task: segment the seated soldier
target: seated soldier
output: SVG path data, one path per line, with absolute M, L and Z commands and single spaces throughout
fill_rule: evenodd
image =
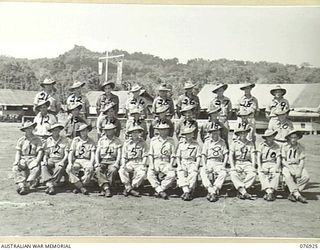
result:
M 280 146 L 273 140 L 278 132 L 267 129 L 262 137 L 265 141 L 260 144 L 257 150 L 257 157 L 258 171 L 259 177 L 261 184 L 261 189 L 266 192 L 263 198 L 267 201 L 273 201 L 276 199 L 275 192 L 279 184 L 279 180 L 281 169 L 281 157 Z
M 200 136 L 202 141 L 205 142 L 206 139 L 211 137 L 211 134 L 209 133 L 209 129 L 216 126 L 220 127 L 222 131 L 222 128 L 227 129 L 222 122 L 218 119 L 221 108 L 219 107 L 214 107 L 208 111 L 209 118 L 208 121 L 203 124 L 200 129 Z
M 94 142 L 88 135 L 92 128 L 86 124 L 81 124 L 77 130 L 78 136 L 73 139 L 70 147 L 70 151 L 68 157 L 68 164 L 66 170 L 69 176 L 69 182 L 75 186 L 74 193 L 78 193 L 80 189 L 80 192 L 85 195 L 90 194 L 84 186 L 90 183 L 94 173 L 94 165 L 95 151 L 96 147 Z
M 300 193 L 304 190 L 310 179 L 309 175 L 305 167 L 305 159 L 306 157 L 305 152 L 305 148 L 297 141 L 303 137 L 302 133 L 296 130 L 293 130 L 286 135 L 287 142 L 282 148 L 282 154 L 281 152 L 282 157 L 283 173 L 285 181 L 289 189 L 290 193 L 288 197 L 290 201 L 294 202 L 298 201 L 302 203 L 307 203 L 306 198 Z
M 140 134 L 143 133 L 143 128 L 139 126 L 133 126 L 126 132 L 130 134 L 130 139 L 125 142 L 123 148 L 121 164 L 121 167 L 119 171 L 120 178 L 125 187 L 124 194 L 126 196 L 131 195 L 136 197 L 140 197 L 139 191 L 137 190 L 141 184 L 146 178 L 146 174 L 147 168 L 146 164 L 148 155 L 146 142 L 141 138 Z M 130 179 L 130 173 L 133 173 L 133 177 Z
M 119 119 L 118 120 L 117 115 L 115 112 L 115 103 L 111 103 L 108 105 L 104 105 L 104 106 L 101 110 L 101 114 L 98 116 L 97 121 L 97 130 L 98 136 L 100 139 L 103 135 L 103 128 L 104 128 L 106 124 L 111 123 L 115 125 L 116 127 L 116 129 L 115 136 L 118 137 L 120 136 L 121 128 L 121 123 Z
M 169 125 L 170 126 L 169 135 L 167 136 L 172 137 L 173 137 L 174 131 L 174 125 L 170 118 L 168 118 L 172 116 L 171 115 L 169 112 L 169 107 L 165 106 L 161 106 L 156 109 L 157 111 L 156 115 L 154 119 L 151 123 L 149 129 L 149 133 L 150 139 L 154 137 L 155 136 L 159 135 L 158 131 L 154 128 L 157 127 L 160 123 L 164 123 Z
M 195 189 L 198 173 L 198 171 L 201 159 L 201 149 L 199 143 L 193 139 L 193 135 L 195 128 L 185 128 L 180 134 L 185 136 L 185 141 L 179 143 L 178 146 L 176 155 L 177 169 L 177 182 L 178 186 L 182 188 L 183 193 L 181 197 L 184 201 L 189 201 L 193 199 L 193 193 Z
M 15 182 L 17 185 L 17 190 L 18 194 L 23 195 L 27 194 L 31 185 L 36 181 L 40 174 L 40 162 L 42 158 L 43 154 L 43 148 L 41 139 L 33 134 L 33 131 L 37 124 L 28 121 L 25 122 L 20 130 L 26 134 L 23 137 L 19 138 L 17 143 L 16 150 L 15 160 L 13 164 L 13 171 Z
M 72 140 L 72 139 L 76 137 L 77 131 L 77 130 L 81 124 L 88 124 L 88 121 L 82 117 L 80 112 L 82 108 L 82 104 L 80 103 L 77 103 L 69 105 L 68 110 L 69 114 L 70 113 L 67 119 L 67 121 L 65 125 L 65 132 L 67 137 Z
M 269 121 L 269 125 L 268 129 L 272 130 L 277 132 L 275 139 L 280 146 L 284 145 L 286 142 L 287 141 L 285 137 L 292 129 L 293 131 L 293 123 L 288 119 L 288 115 L 290 111 L 291 110 L 286 109 L 284 110 L 278 110 L 273 113 L 276 115 L 276 119 L 273 119 Z
M 243 127 L 234 131 L 235 135 L 239 138 L 233 142 L 230 147 L 229 161 L 231 166 L 230 175 L 232 181 L 235 187 L 238 192 L 238 198 L 243 199 L 252 199 L 252 196 L 246 191 L 254 184 L 256 176 L 256 171 L 255 167 L 256 163 L 255 154 L 255 148 L 253 142 L 247 139 L 248 133 L 250 132 L 250 128 L 243 128 Z
M 249 130 L 247 137 L 247 140 L 252 142 L 255 144 L 256 135 L 255 134 L 255 130 L 251 123 L 250 122 L 250 116 L 252 115 L 251 111 L 242 110 L 237 113 L 238 119 L 237 118 L 236 129 L 235 127 L 236 131 L 238 129 L 248 128 Z M 234 132 L 232 139 L 235 140 L 239 139 L 239 137 Z
M 219 192 L 221 189 L 227 175 L 226 166 L 228 158 L 228 150 L 225 142 L 220 136 L 221 127 L 217 126 L 213 126 L 207 131 L 210 133 L 210 137 L 206 139 L 203 146 L 202 155 L 202 167 L 200 170 L 200 175 L 204 186 L 208 191 L 207 200 L 211 202 L 216 202 L 219 198 Z M 211 181 L 212 178 L 216 179 Z
M 179 141 L 184 138 L 183 137 L 181 134 L 181 130 L 182 131 L 186 128 L 195 128 L 193 135 L 193 137 L 196 141 L 198 134 L 198 124 L 196 119 L 194 119 L 193 114 L 194 116 L 193 108 L 194 110 L 194 106 L 189 105 L 189 106 L 184 107 L 180 112 L 182 115 L 176 126 L 176 136 Z
M 105 134 L 98 140 L 96 155 L 95 154 L 96 164 L 95 173 L 98 183 L 101 188 L 101 195 L 107 197 L 112 197 L 113 193 L 112 192 L 112 188 L 114 188 L 115 179 L 118 173 L 118 170 L 120 166 L 121 156 L 121 152 L 122 142 L 115 136 L 116 130 L 116 125 L 112 123 L 107 123 L 103 129 Z
M 127 133 L 128 130 L 133 126 L 139 126 L 143 128 L 142 137 L 145 141 L 146 140 L 148 132 L 147 129 L 147 124 L 144 118 L 141 117 L 142 113 L 142 110 L 138 108 L 132 108 L 130 112 L 130 116 L 127 120 L 126 125 L 126 138 L 128 138 L 129 137 Z
M 168 199 L 168 195 L 165 191 L 170 187 L 171 187 L 176 178 L 175 170 L 173 167 L 175 157 L 175 153 L 176 149 L 175 147 L 174 140 L 170 137 L 168 137 L 170 127 L 166 124 L 161 124 L 156 128 L 159 132 L 159 136 L 152 138 L 150 143 L 149 158 L 149 167 L 147 173 L 147 178 L 151 185 L 156 191 L 156 196 L 164 199 Z M 161 181 L 159 175 L 165 176 Z
M 60 180 L 63 175 L 64 175 L 68 157 L 69 149 L 69 144 L 68 140 L 60 135 L 60 131 L 64 129 L 64 126 L 61 124 L 56 124 L 51 126 L 48 130 L 52 135 L 48 137 L 44 145 L 44 155 L 42 165 L 42 179 L 46 184 L 47 188 L 45 192 L 50 195 L 56 194 L 55 187 Z

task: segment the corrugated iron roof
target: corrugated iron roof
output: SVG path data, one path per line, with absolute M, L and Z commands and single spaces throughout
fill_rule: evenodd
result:
M 12 89 L 0 89 L 0 105 L 13 106 L 32 106 L 33 104 L 34 98 L 37 92 L 37 91 L 14 90 Z
M 320 106 L 320 83 L 314 84 L 281 84 L 279 85 L 288 91 L 284 97 L 289 101 L 291 108 L 298 108 L 315 109 Z M 258 84 L 252 89 L 252 95 L 258 99 L 259 106 L 260 110 L 266 107 L 273 97 L 270 93 L 270 90 L 279 84 Z M 210 102 L 216 95 L 211 92 L 215 85 L 211 84 L 206 84 L 199 93 L 198 96 L 200 100 L 200 104 L 202 109 L 208 109 Z M 240 85 L 234 84 L 230 84 L 225 92 L 225 96 L 229 97 L 233 105 L 236 103 L 243 94 L 243 91 L 240 90 Z

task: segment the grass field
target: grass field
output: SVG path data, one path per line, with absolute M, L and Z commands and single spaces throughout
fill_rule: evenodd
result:
M 65 192 L 52 196 L 46 195 L 42 189 L 24 196 L 18 196 L 11 173 L 12 163 L 14 158 L 16 141 L 21 135 L 19 128 L 20 124 L 12 124 L 0 123 L 0 216 L 0 236 L 140 236 L 201 236 L 224 237 L 269 237 L 320 238 L 320 232 L 319 224 L 320 218 L 320 167 L 320 143 L 319 136 L 306 136 L 300 141 L 305 145 L 307 153 L 306 166 L 311 177 L 311 183 L 305 191 L 305 196 L 309 199 L 309 204 L 293 203 L 283 198 L 271 203 L 264 201 L 261 197 L 253 201 L 237 199 L 230 183 L 224 188 L 223 197 L 216 203 L 209 203 L 205 198 L 203 193 L 199 193 L 201 197 L 196 198 L 190 202 L 186 202 L 174 196 L 168 200 L 163 200 L 145 196 L 141 198 L 125 197 L 121 195 L 117 195 L 109 199 L 98 196 L 97 191 L 87 196 L 72 193 L 69 189 Z M 226 198 L 226 191 L 230 197 Z M 260 191 L 257 196 L 261 196 Z

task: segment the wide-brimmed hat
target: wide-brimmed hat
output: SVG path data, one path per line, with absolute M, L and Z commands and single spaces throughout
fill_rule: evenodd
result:
M 191 81 L 187 81 L 186 83 L 185 81 L 184 88 L 185 89 L 190 89 L 195 87 L 195 86 Z
M 101 111 L 104 113 L 111 109 L 115 107 L 116 104 L 112 102 L 107 105 L 105 105 Z
M 76 109 L 77 107 L 80 111 L 81 110 L 83 105 L 80 103 L 73 103 L 75 104 L 71 104 L 67 107 L 68 111 L 71 111 Z
M 283 88 L 279 85 L 277 85 L 277 86 L 271 89 L 270 91 L 271 95 L 273 95 L 274 97 L 275 93 L 274 92 L 278 90 L 282 91 L 283 93 L 283 95 L 285 95 L 287 91 L 285 91 L 287 90 Z
M 139 85 L 136 85 L 132 86 L 132 87 L 130 91 L 131 92 L 136 92 L 141 90 L 142 88 L 143 87 Z
M 246 125 L 244 129 L 243 127 L 235 130 L 234 133 L 236 135 L 237 135 L 242 132 L 250 132 L 251 129 L 247 126 Z
M 50 128 L 46 129 L 50 132 L 56 128 L 60 128 L 61 131 L 64 127 L 65 126 L 59 123 L 57 123 L 55 124 L 50 126 Z
M 127 131 L 127 133 L 132 133 L 134 131 L 140 131 L 141 132 L 145 130 L 140 126 L 131 126 Z
M 263 139 L 267 139 L 265 138 L 272 136 L 275 136 L 279 133 L 276 131 L 270 130 L 266 130 L 264 134 L 262 136 Z
M 76 130 L 76 132 L 79 132 L 85 129 L 86 129 L 90 132 L 92 130 L 92 126 L 87 124 L 81 124 Z
M 296 134 L 297 134 L 297 135 L 299 138 L 300 140 L 303 136 L 303 133 L 301 131 L 295 130 L 291 130 L 285 137 L 286 140 L 288 140 L 291 135 Z
M 220 131 L 222 127 L 217 123 L 212 123 L 209 129 L 208 128 L 208 132 Z
M 50 105 L 50 101 L 48 100 L 42 100 L 40 101 L 36 104 L 35 109 L 38 110 L 41 106 L 46 105 L 48 108 Z
M 101 90 L 103 90 L 105 86 L 110 85 L 113 90 L 115 87 L 115 83 L 112 81 L 106 81 L 102 83 L 100 87 Z
M 130 110 L 130 115 L 135 114 L 141 114 L 142 112 L 143 111 L 139 108 L 132 108 L 134 109 Z
M 215 113 L 217 113 L 221 111 L 221 107 L 214 107 L 208 110 L 208 115 Z
M 166 112 L 169 110 L 169 106 L 160 106 L 160 107 L 156 109 L 156 114 L 158 114 Z
M 170 129 L 170 126 L 166 123 L 161 123 L 156 126 L 154 127 L 157 129 Z
M 252 114 L 254 112 L 251 110 L 239 110 L 241 111 L 237 112 L 237 116 L 248 116 Z
M 45 78 L 43 82 L 39 84 L 42 86 L 47 85 L 52 85 L 56 84 L 56 81 L 51 79 L 52 78 Z
M 26 129 L 31 127 L 35 128 L 37 124 L 37 123 L 29 121 L 28 121 L 24 122 L 24 123 L 20 129 L 21 131 L 25 131 Z
M 86 83 L 84 82 L 77 81 L 73 83 L 72 86 L 69 87 L 69 90 L 72 90 L 83 87 Z
M 222 88 L 225 90 L 228 88 L 228 85 L 223 83 L 219 83 L 215 85 L 212 91 L 213 93 L 217 93 L 218 90 Z
M 180 112 L 183 113 L 184 112 L 193 110 L 195 107 L 192 105 L 187 105 L 189 106 L 185 106 L 183 109 L 182 108 Z
M 243 90 L 247 88 L 254 88 L 255 86 L 255 84 L 250 82 L 245 82 L 241 84 L 240 90 Z
M 101 129 L 106 130 L 111 130 L 116 128 L 117 126 L 113 123 L 108 123 Z
M 161 84 L 159 88 L 158 87 L 158 91 L 169 91 L 172 89 L 168 88 L 169 87 L 165 84 Z
M 287 114 L 290 112 L 290 109 L 285 109 L 283 110 L 277 110 L 273 113 L 277 116 Z
M 181 135 L 189 134 L 194 132 L 196 128 L 194 127 L 189 128 L 188 126 L 188 128 L 184 128 L 181 132 Z

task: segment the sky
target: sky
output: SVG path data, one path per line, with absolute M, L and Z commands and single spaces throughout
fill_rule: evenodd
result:
M 121 49 L 130 52 L 140 52 L 152 54 L 166 59 L 176 57 L 183 63 L 190 59 L 201 58 L 213 60 L 224 58 L 233 60 L 278 62 L 286 64 L 294 64 L 299 65 L 305 61 L 320 68 L 320 7 L 248 7 L 198 6 L 169 6 L 88 4 L 36 3 L 6 3 L 0 2 L 0 55 L 4 55 L 25 58 L 56 57 L 73 48 L 75 44 L 84 46 L 93 51 L 102 52 L 106 50 Z

